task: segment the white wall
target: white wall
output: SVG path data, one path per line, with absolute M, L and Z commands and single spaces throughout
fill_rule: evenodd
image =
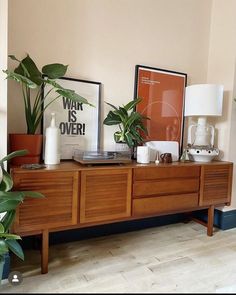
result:
M 99 81 L 103 83 L 103 96 L 105 100 L 117 105 L 121 104 L 133 99 L 134 79 L 134 71 L 136 63 L 171 70 L 184 72 L 188 74 L 188 83 L 205 83 L 207 76 L 207 66 L 209 39 L 211 4 L 211 0 L 59 0 L 9 0 L 9 53 L 22 57 L 28 52 L 41 65 L 53 62 L 61 62 L 69 65 L 68 76 L 78 78 Z M 25 132 L 22 98 L 18 91 L 18 85 L 11 81 L 9 91 L 9 132 Z M 105 126 L 104 131 L 104 141 L 107 148 L 113 141 L 114 128 Z
M 8 8 L 8 4 L 7 0 L 0 0 L 0 158 L 1 158 L 6 155 L 7 151 L 7 81 L 3 79 L 5 78 L 2 72 L 2 69 L 6 69 L 7 67 L 7 30 Z
M 224 95 L 223 116 L 216 119 L 215 121 L 218 132 L 218 141 L 217 143 L 220 150 L 223 151 L 221 159 L 235 162 L 236 158 L 236 138 L 235 134 L 236 120 L 236 107 L 233 98 L 236 97 L 236 83 L 235 70 L 236 48 L 236 19 L 235 15 L 236 7 L 236 0 L 213 0 L 212 11 L 209 51 L 208 68 L 207 81 L 210 83 L 218 83 L 224 85 Z M 236 207 L 236 169 L 234 166 L 234 177 L 232 201 L 232 206 L 226 208 L 229 210 Z

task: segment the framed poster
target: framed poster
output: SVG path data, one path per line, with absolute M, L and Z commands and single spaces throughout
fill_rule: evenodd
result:
M 145 121 L 148 132 L 148 134 L 145 139 L 147 141 L 177 141 L 181 151 L 183 138 L 184 104 L 184 98 L 185 88 L 187 81 L 187 74 L 183 73 L 166 70 L 139 65 L 136 65 L 135 78 L 135 85 L 134 98 L 141 98 L 142 100 L 137 106 L 137 111 L 151 119 Z
M 96 107 L 70 101 L 63 96 L 56 100 L 45 110 L 43 120 L 43 132 L 45 135 L 46 128 L 50 125 L 51 115 L 54 112 L 56 116 L 56 126 L 59 127 L 61 135 L 60 142 L 61 159 L 72 159 L 75 149 L 78 149 L 84 151 L 97 151 L 100 147 L 100 114 L 101 92 L 101 83 L 99 82 L 89 81 L 63 77 L 56 80 L 56 82 L 65 88 L 73 90 L 80 95 L 88 100 L 88 101 Z M 47 101 L 47 103 L 55 97 L 54 93 L 50 92 L 50 97 Z M 44 94 L 50 90 L 50 85 L 45 85 Z

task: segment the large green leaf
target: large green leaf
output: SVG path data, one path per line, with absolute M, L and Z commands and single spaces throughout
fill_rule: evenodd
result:
M 2 222 L 0 222 L 0 237 L 1 235 L 1 234 L 5 232 L 5 230 L 4 226 Z
M 113 109 L 118 110 L 118 108 L 112 104 L 107 102 L 105 102 L 105 103 L 113 108 Z
M 10 200 L 19 201 L 23 201 L 23 200 L 25 196 L 23 192 L 21 191 L 6 192 L 0 191 L 0 201 L 3 200 Z
M 6 213 L 2 219 L 1 221 L 3 225 L 6 232 L 8 231 L 12 224 L 14 220 L 16 212 L 15 210 L 11 210 L 7 212 Z
M 42 78 L 42 82 L 47 83 L 45 84 L 50 84 L 52 86 L 57 89 L 65 89 L 55 81 L 47 78 L 47 77 L 44 78 Z
M 17 207 L 21 202 L 22 201 L 14 200 L 4 199 L 0 199 L 0 213 L 5 212 L 11 210 L 15 210 Z
M 148 134 L 148 130 L 147 129 L 144 125 L 138 124 L 136 127 L 136 129 L 140 129 L 141 130 L 146 134 Z
M 132 147 L 134 143 L 133 142 L 131 135 L 129 133 L 125 133 L 124 137 L 127 144 L 130 148 Z
M 2 180 L 0 184 L 0 191 L 6 192 L 10 190 L 13 186 L 13 182 L 11 177 L 7 171 L 3 168 L 3 166 L 1 167 L 2 171 Z
M 0 201 L 6 200 L 19 201 L 23 201 L 25 197 L 39 198 L 43 198 L 44 196 L 44 195 L 38 192 L 28 191 L 18 191 L 8 192 L 0 191 Z
M 125 125 L 126 127 L 130 127 L 131 126 L 138 121 L 139 124 L 139 121 L 140 123 L 141 117 L 140 113 L 134 112 L 130 115 L 130 116 Z
M 5 240 L 0 238 L 0 256 L 4 255 L 4 254 L 8 253 L 8 247 L 5 241 Z
M 89 106 L 94 106 L 88 102 L 87 99 L 86 99 L 78 94 L 73 90 L 67 89 L 59 89 L 55 91 L 57 92 L 57 93 L 64 97 L 69 99 L 70 100 L 81 103 L 91 105 Z
M 18 61 L 20 64 L 21 61 L 17 59 L 14 55 L 8 55 L 8 57 L 15 61 Z
M 28 54 L 20 63 L 18 67 L 14 70 L 14 72 L 23 76 L 27 76 L 28 78 L 39 86 L 42 84 L 41 78 L 42 74 L 41 73 L 37 67 L 35 63 L 30 57 Z
M 139 132 L 134 128 L 130 131 L 135 138 L 135 139 L 138 143 L 142 143 L 143 141 L 143 139 Z
M 37 84 L 32 81 L 28 78 L 24 76 L 8 70 L 3 70 L 3 72 L 8 76 L 5 78 L 15 80 L 16 82 L 25 84 L 28 87 L 32 89 L 34 89 L 38 87 Z
M 124 106 L 124 108 L 128 111 L 132 109 L 140 102 L 141 102 L 141 101 L 140 97 L 139 99 L 134 99 L 134 100 L 129 102 L 129 103 Z
M 103 124 L 108 125 L 116 125 L 121 123 L 122 122 L 120 116 L 119 116 L 113 113 L 115 112 L 111 111 L 110 111 L 105 119 L 104 118 Z
M 67 70 L 68 65 L 58 64 L 60 63 L 53 63 L 55 64 L 51 64 L 45 65 L 42 69 L 42 73 L 46 75 L 51 79 L 57 79 L 64 76 Z
M 39 198 L 44 198 L 44 195 L 38 192 L 28 191 L 21 191 L 21 193 L 22 193 L 24 197 Z
M 15 240 L 6 240 L 5 242 L 10 250 L 21 259 L 24 260 L 24 254 L 22 249 L 19 243 Z
M 19 151 L 15 151 L 9 154 L 2 159 L 0 160 L 0 164 L 6 161 L 8 161 L 15 157 L 19 156 L 23 156 L 27 154 L 28 154 L 28 150 L 17 150 Z
M 123 115 L 122 116 L 126 121 L 128 117 L 128 113 L 126 109 L 122 107 L 119 107 L 119 112 L 119 113 Z M 118 111 L 114 111 L 117 112 L 118 112 Z
M 21 237 L 18 235 L 7 233 L 0 233 L 0 238 L 10 239 L 9 240 L 11 239 L 14 240 L 21 240 Z
M 122 113 L 118 110 L 117 111 L 115 110 L 116 111 L 111 111 L 112 113 L 120 118 L 120 122 L 123 123 L 121 122 L 125 122 L 125 119 Z

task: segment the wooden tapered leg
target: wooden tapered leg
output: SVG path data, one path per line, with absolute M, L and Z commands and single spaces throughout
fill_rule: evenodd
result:
M 48 264 L 49 246 L 49 234 L 48 230 L 44 230 L 42 233 L 42 244 L 41 261 L 41 273 L 44 274 L 48 273 Z
M 213 235 L 213 231 L 214 215 L 214 207 L 212 204 L 208 209 L 208 215 L 207 230 L 207 234 L 208 236 L 212 236 Z

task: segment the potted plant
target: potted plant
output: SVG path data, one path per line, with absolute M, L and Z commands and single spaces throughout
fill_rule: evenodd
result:
M 23 157 L 14 158 L 13 164 L 17 165 L 31 163 L 39 163 L 40 159 L 42 143 L 42 134 L 36 134 L 37 130 L 40 125 L 43 114 L 46 108 L 57 99 L 64 97 L 70 100 L 77 102 L 91 105 L 88 101 L 73 90 L 64 88 L 55 81 L 57 79 L 63 77 L 66 73 L 68 66 L 59 63 L 49 64 L 42 67 L 41 72 L 38 68 L 32 58 L 28 55 L 22 60 L 17 59 L 14 55 L 9 55 L 10 58 L 18 63 L 18 66 L 13 71 L 7 70 L 2 71 L 8 76 L 5 78 L 14 80 L 20 84 L 22 91 L 22 95 L 25 111 L 25 116 L 27 127 L 27 134 L 10 134 L 10 151 L 22 149 L 27 149 L 30 153 Z M 45 85 L 49 85 L 49 90 L 42 96 Z M 53 92 L 56 97 L 49 97 Z
M 119 125 L 119 131 L 114 132 L 114 139 L 116 143 L 125 143 L 133 150 L 138 145 L 142 144 L 144 141 L 143 134 L 147 134 L 147 130 L 144 124 L 144 120 L 149 119 L 141 114 L 135 110 L 137 104 L 140 103 L 141 99 L 134 99 L 125 105 L 118 107 L 106 102 L 110 106 L 114 109 L 109 112 L 103 123 L 106 125 Z
M 22 203 L 25 197 L 29 197 L 40 198 L 44 196 L 40 193 L 27 191 L 11 191 L 13 186 L 13 182 L 11 177 L 9 173 L 5 170 L 4 166 L 4 162 L 12 159 L 18 156 L 23 156 L 28 152 L 25 150 L 21 150 L 12 153 L 0 160 L 0 215 L 4 215 L 0 217 L 0 283 L 1 283 L 3 271 L 5 260 L 5 256 L 10 250 L 16 255 L 24 261 L 24 254 L 22 249 L 20 245 L 17 240 L 21 239 L 21 237 L 17 235 L 9 233 L 10 228 L 14 220 L 16 212 L 16 209 L 20 203 Z

